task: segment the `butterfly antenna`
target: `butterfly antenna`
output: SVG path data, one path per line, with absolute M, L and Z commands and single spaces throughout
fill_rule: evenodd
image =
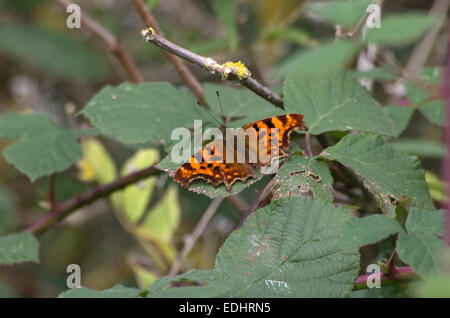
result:
M 203 108 L 202 109 L 206 110 L 207 112 L 214 120 L 215 121 L 221 126 L 222 126 L 222 124 L 212 113 L 208 108 L 203 107 L 202 106 L 199 101 L 197 101 L 197 104 L 201 107 Z
M 216 90 L 216 94 L 218 98 L 220 108 L 221 112 L 221 117 L 223 122 L 222 125 L 221 123 L 222 127 L 226 127 L 226 121 L 224 116 L 223 109 L 221 101 L 220 94 L 218 90 Z

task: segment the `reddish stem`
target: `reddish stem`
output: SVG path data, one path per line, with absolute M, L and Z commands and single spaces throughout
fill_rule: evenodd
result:
M 51 211 L 33 224 L 25 230 L 36 235 L 41 233 L 50 227 L 58 223 L 75 211 L 97 200 L 138 181 L 156 174 L 162 173 L 163 172 L 153 166 L 137 171 L 129 175 L 119 178 L 108 184 L 98 186 L 64 202 L 60 203 L 55 203 Z
M 395 283 L 407 281 L 411 281 L 415 280 L 419 278 L 417 274 L 413 271 L 411 267 L 397 267 L 395 265 L 391 274 L 391 275 L 380 272 L 380 285 L 382 286 Z M 368 289 L 367 283 L 368 279 L 372 279 L 370 276 L 375 274 L 364 274 L 359 276 L 355 281 L 354 285 L 353 290 Z

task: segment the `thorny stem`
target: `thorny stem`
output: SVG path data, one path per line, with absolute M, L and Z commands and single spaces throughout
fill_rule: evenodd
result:
M 175 276 L 180 269 L 183 261 L 192 249 L 198 239 L 205 229 L 207 225 L 217 210 L 223 200 L 224 199 L 219 197 L 214 199 L 210 204 L 195 228 L 191 235 L 186 238 L 184 247 L 177 257 L 168 275 L 170 277 Z
M 91 31 L 105 48 L 108 52 L 116 56 L 116 57 L 122 65 L 125 70 L 130 78 L 134 83 L 142 83 L 143 79 L 138 69 L 133 60 L 129 55 L 118 38 L 113 35 L 99 24 L 99 23 L 83 11 L 82 11 L 80 16 L 82 25 L 84 27 Z M 63 9 L 65 11 L 67 7 L 72 3 L 66 0 L 55 0 Z
M 380 272 L 380 282 L 381 286 L 383 286 L 395 283 L 404 282 L 410 282 L 418 279 L 419 277 L 412 269 L 411 267 L 398 267 L 394 266 L 394 269 L 392 275 L 390 275 Z M 371 280 L 371 274 L 364 274 L 357 277 L 353 289 L 354 290 L 368 289 L 369 287 L 367 283 Z
M 127 176 L 121 177 L 110 183 L 98 186 L 61 203 L 56 203 L 50 212 L 34 223 L 29 227 L 28 227 L 26 231 L 36 235 L 43 232 L 52 226 L 57 224 L 60 222 L 72 213 L 81 208 L 103 197 L 107 196 L 116 191 L 124 188 L 129 185 L 137 182 L 145 178 L 162 173 L 162 172 L 153 165 L 147 168 L 135 172 Z
M 386 266 L 387 264 L 388 273 L 390 276 L 394 276 L 395 274 L 396 267 L 394 266 L 395 262 L 395 259 L 397 255 L 396 249 L 394 249 L 389 259 L 388 260 Z
M 249 208 L 244 211 L 244 214 L 239 224 L 235 229 L 236 230 L 240 228 L 243 224 L 247 218 L 253 211 L 257 209 L 259 205 L 268 194 L 271 190 L 272 184 L 273 186 L 274 179 L 271 179 L 266 185 L 263 189 L 259 191 L 256 197 L 252 203 L 251 204 Z
M 225 66 L 225 64 L 221 64 L 210 58 L 204 57 L 194 53 L 171 42 L 166 39 L 151 28 L 142 31 L 142 34 L 146 41 L 150 42 L 166 51 L 176 55 L 202 68 L 207 70 L 213 74 L 219 75 L 223 79 L 233 80 L 238 79 L 241 84 L 251 90 L 258 95 L 280 108 L 283 108 L 283 101 L 280 96 L 276 94 L 253 78 L 248 70 L 245 74 L 238 74 L 238 72 L 232 68 Z

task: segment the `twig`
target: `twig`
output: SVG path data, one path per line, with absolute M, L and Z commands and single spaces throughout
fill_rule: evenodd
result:
M 240 62 L 236 63 L 228 62 L 221 64 L 212 59 L 198 55 L 169 41 L 159 34 L 152 28 L 149 28 L 142 31 L 142 34 L 145 40 L 192 63 L 208 71 L 213 74 L 219 75 L 222 79 L 237 80 L 244 86 L 273 104 L 278 107 L 283 108 L 283 101 L 280 96 L 276 94 L 250 76 L 251 75 L 250 71 Z M 140 0 L 132 0 L 136 2 Z
M 50 181 L 49 179 L 50 184 L 49 185 L 48 200 L 50 208 L 53 210 L 55 206 L 55 191 L 56 175 L 54 172 L 50 177 Z
M 231 196 L 227 197 L 227 199 L 231 205 L 237 209 L 239 211 L 243 213 L 243 212 L 249 208 L 248 204 L 238 195 L 234 195 L 236 196 Z
M 446 154 L 445 158 L 443 162 L 443 168 L 444 180 L 446 184 L 446 194 L 447 200 L 445 204 L 446 208 L 445 227 L 444 241 L 450 246 L 450 200 L 447 198 L 450 198 L 450 36 L 449 34 L 447 45 L 447 53 L 446 64 L 444 73 L 443 90 L 443 94 L 445 97 L 445 123 L 444 127 Z
M 209 222 L 217 210 L 219 206 L 223 200 L 223 198 L 215 198 L 210 204 L 190 236 L 186 238 L 184 246 L 182 250 L 178 255 L 168 275 L 170 277 L 176 275 L 180 269 L 183 261 L 192 249 L 195 243 L 199 237 L 203 232 Z
M 419 277 L 412 269 L 411 267 L 394 267 L 393 275 L 389 275 L 382 272 L 380 272 L 380 286 L 384 286 L 396 283 L 405 282 L 410 282 L 418 279 Z M 368 289 L 370 287 L 366 284 L 368 280 L 372 274 L 364 274 L 357 277 L 353 289 L 354 290 Z
M 260 203 L 267 195 L 269 191 L 270 191 L 274 181 L 274 178 L 267 183 L 263 189 L 259 191 L 256 197 L 248 209 L 244 211 L 244 214 L 239 224 L 235 229 L 235 230 L 239 229 L 247 218 L 253 211 L 257 209 Z
M 163 52 L 168 60 L 173 66 L 183 80 L 187 85 L 196 98 L 197 98 L 202 105 L 206 105 L 206 101 L 203 92 L 203 87 L 197 79 L 180 59 L 176 56 L 164 50 Z M 153 28 L 157 34 L 163 34 L 153 16 L 146 6 L 142 0 L 132 0 L 138 12 L 145 24 L 149 28 Z
M 81 19 L 82 27 L 85 27 L 91 31 L 97 38 L 109 53 L 114 54 L 124 68 L 131 80 L 135 83 L 140 83 L 144 81 L 138 69 L 133 60 L 129 55 L 118 38 L 113 35 L 108 31 L 104 28 L 91 17 L 83 11 L 81 13 Z M 72 3 L 66 0 L 55 0 L 64 10 Z
M 438 35 L 440 29 L 445 20 L 450 4 L 450 0 L 435 0 L 431 9 L 430 10 L 430 15 L 436 18 L 440 22 L 435 24 L 425 36 L 419 44 L 415 47 L 406 67 L 403 73 L 411 77 L 415 77 L 426 62 L 430 53 L 434 43 Z
M 127 186 L 150 176 L 158 174 L 163 172 L 153 166 L 140 170 L 123 177 L 117 179 L 110 183 L 96 187 L 66 201 L 61 203 L 55 203 L 54 207 L 51 212 L 44 216 L 25 230 L 36 235 L 43 232 L 52 226 L 57 224 L 75 211 L 95 201 Z

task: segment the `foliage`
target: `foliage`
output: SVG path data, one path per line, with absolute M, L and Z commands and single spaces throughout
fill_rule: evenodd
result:
M 422 65 L 417 75 L 403 76 L 403 67 L 425 33 L 441 24 L 433 16 L 423 12 L 382 13 L 381 28 L 366 29 L 368 0 L 294 1 L 295 10 L 272 12 L 278 19 L 257 22 L 269 12 L 237 1 L 216 0 L 203 6 L 191 4 L 207 21 L 195 30 L 195 17 L 186 24 L 173 12 L 162 25 L 168 39 L 186 47 L 220 47 L 222 56 L 241 57 L 256 79 L 280 96 L 282 103 L 275 102 L 264 92 L 258 97 L 244 80 L 233 83 L 202 81 L 204 106 L 167 69 L 157 50 L 139 43 L 134 28 L 131 37 L 122 29 L 130 26 L 114 22 L 114 15 L 96 17 L 118 33 L 142 66 L 147 62 L 153 81 L 138 83 L 119 80 L 123 70 L 130 72 L 127 62 L 118 69 L 117 48 L 106 48 L 117 58 L 115 79 L 103 55 L 68 32 L 61 33 L 56 26 L 34 22 L 20 24 L 7 21 L 0 26 L 0 52 L 17 67 L 42 86 L 57 82 L 53 88 L 62 96 L 52 99 L 46 94 L 38 98 L 21 93 L 22 78 L 9 68 L 4 77 L 11 76 L 11 101 L 0 117 L 0 146 L 3 155 L 0 194 L 0 266 L 21 266 L 23 262 L 40 263 L 29 266 L 38 274 L 52 250 L 73 250 L 74 256 L 63 258 L 57 263 L 96 263 L 107 254 L 115 261 L 90 271 L 87 286 L 59 293 L 61 298 L 136 297 L 349 297 L 361 269 L 361 264 L 380 262 L 388 255 L 398 255 L 393 261 L 397 267 L 409 266 L 422 280 L 399 291 L 399 285 L 382 290 L 378 295 L 404 296 L 407 289 L 414 296 L 449 296 L 449 280 L 443 260 L 444 211 L 438 208 L 448 199 L 436 165 L 447 154 L 440 138 L 444 123 L 444 104 L 441 92 L 443 67 Z M 172 161 L 171 152 L 178 141 L 171 137 L 174 129 L 183 127 L 192 132 L 197 119 L 209 128 L 224 123 L 229 127 L 241 127 L 249 122 L 288 113 L 302 113 L 308 130 L 290 133 L 291 146 L 277 173 L 265 177 L 257 171 L 257 179 L 234 183 L 232 191 L 197 180 L 188 190 L 182 189 L 171 178 L 181 163 Z M 80 218 L 69 218 L 51 240 L 36 240 L 37 229 L 21 232 L 18 228 L 39 218 L 59 217 L 51 227 L 76 211 Z M 211 198 L 227 198 L 196 242 L 190 241 L 204 220 L 198 222 Z M 104 190 L 151 167 L 156 171 L 99 195 Z M 235 229 L 236 210 L 255 209 L 239 229 Z M 77 193 L 65 201 L 54 200 L 66 189 L 60 177 L 71 180 L 68 193 Z M 119 232 L 134 239 L 123 248 L 111 243 Z M 164 15 L 164 1 L 148 0 L 145 6 Z M 360 62 L 376 44 L 377 50 L 368 70 Z M 134 276 L 139 288 L 128 287 L 121 269 Z M 112 231 L 103 219 L 96 223 L 96 213 L 113 219 Z M 108 237 L 98 250 L 92 247 L 102 232 Z M 372 259 L 358 252 L 361 247 L 378 253 Z M 95 257 L 87 261 L 79 255 L 95 249 Z M 182 273 L 173 277 L 168 274 L 179 265 Z M 48 215 L 31 214 L 40 208 Z M 212 18 L 214 28 L 203 27 Z M 78 233 L 73 243 L 70 228 Z M 178 34 L 172 24 L 178 25 L 183 32 Z M 57 110 L 42 105 L 58 104 Z M 94 202 L 106 196 L 105 204 Z M 65 281 L 61 275 L 50 280 Z M 78 192 L 81 183 L 87 192 Z M 63 283 L 56 290 L 66 290 Z M 123 12 L 113 13 L 123 18 Z

